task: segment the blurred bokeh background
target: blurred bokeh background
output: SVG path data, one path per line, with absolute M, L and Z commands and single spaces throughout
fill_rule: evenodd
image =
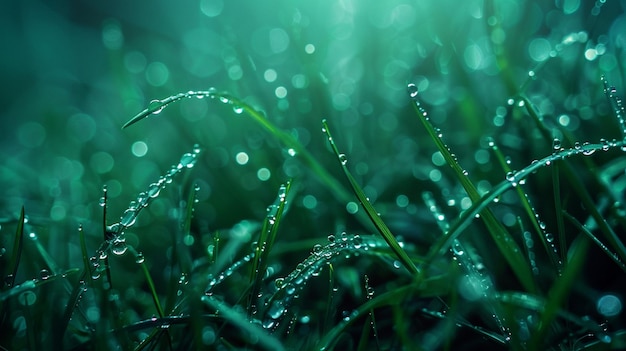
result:
M 485 191 L 504 177 L 485 153 L 485 137 L 495 133 L 512 157 L 522 155 L 512 166 L 519 169 L 552 150 L 534 147 L 532 131 L 520 134 L 511 120 L 507 101 L 522 88 L 545 116 L 548 124 L 567 129 L 582 140 L 617 137 L 615 121 L 608 116 L 608 105 L 599 80 L 603 74 L 623 93 L 626 34 L 625 1 L 418 0 L 364 1 L 351 0 L 291 1 L 204 0 L 172 2 L 158 1 L 3 1 L 0 5 L 0 90 L 0 217 L 7 223 L 16 217 L 23 204 L 31 221 L 48 231 L 71 233 L 82 222 L 94 237 L 99 237 L 102 185 L 108 186 L 109 223 L 116 221 L 129 203 L 198 142 L 205 150 L 188 179 L 175 181 L 139 218 L 137 228 L 150 224 L 154 242 L 167 235 L 168 222 L 177 217 L 178 202 L 195 182 L 200 186 L 196 217 L 204 231 L 229 227 L 243 219 L 262 219 L 280 184 L 293 177 L 298 188 L 290 217 L 303 236 L 325 235 L 336 228 L 349 226 L 354 206 L 341 202 L 274 138 L 249 119 L 210 99 L 190 99 L 171 105 L 160 114 L 123 130 L 121 125 L 155 99 L 186 91 L 214 88 L 229 92 L 264 112 L 269 120 L 298 139 L 332 173 L 340 179 L 339 167 L 321 132 L 320 120 L 327 117 L 341 149 L 348 155 L 351 168 L 370 197 L 397 232 L 411 236 L 420 231 L 421 191 L 432 188 L 439 194 L 455 182 L 437 169 L 443 161 L 417 121 L 406 93 L 407 83 L 415 83 L 435 125 L 442 129 L 447 142 Z

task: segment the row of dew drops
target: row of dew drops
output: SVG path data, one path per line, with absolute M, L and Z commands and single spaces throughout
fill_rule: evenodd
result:
M 147 207 L 153 199 L 157 198 L 161 192 L 167 185 L 172 183 L 174 177 L 183 170 L 191 168 L 195 165 L 198 157 L 202 150 L 200 146 L 196 144 L 191 152 L 183 154 L 178 163 L 174 165 L 162 176 L 155 182 L 149 185 L 148 190 L 139 194 L 135 200 L 131 201 L 129 205 L 120 218 L 120 221 L 107 226 L 106 231 L 107 238 L 97 250 L 95 255 L 90 258 L 90 262 L 92 271 L 92 279 L 98 279 L 106 268 L 103 261 L 107 259 L 109 251 L 115 255 L 122 255 L 126 253 L 128 249 L 124 233 L 126 229 L 134 225 L 140 211 Z M 144 255 L 139 251 L 136 255 L 136 261 L 139 265 L 144 262 Z M 100 201 L 100 205 L 106 207 L 106 187 L 104 187 L 104 194 Z

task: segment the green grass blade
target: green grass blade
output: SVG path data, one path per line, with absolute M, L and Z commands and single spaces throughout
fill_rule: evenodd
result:
M 128 245 L 128 250 L 135 258 L 136 263 L 140 265 L 141 268 L 149 288 L 157 313 L 160 318 L 163 318 L 165 315 L 159 299 L 155 284 L 147 267 L 144 256 L 140 253 L 136 251 L 134 247 Z
M 23 237 L 25 217 L 25 211 L 23 206 L 22 206 L 17 226 L 13 247 L 12 251 L 12 255 L 9 264 L 9 268 L 10 276 L 7 282 L 9 287 L 12 287 L 14 284 L 21 257 L 23 245 Z
M 224 303 L 205 295 L 200 298 L 202 302 L 219 313 L 224 319 L 228 321 L 236 327 L 258 339 L 258 345 L 264 349 L 274 351 L 286 350 L 278 338 L 269 334 L 263 328 L 256 324 L 250 323 L 247 317 L 243 314 L 230 307 Z
M 340 201 L 345 202 L 350 201 L 350 194 L 313 156 L 306 148 L 291 135 L 283 131 L 270 122 L 265 116 L 250 105 L 228 94 L 223 93 L 219 93 L 213 90 L 207 91 L 192 91 L 171 96 L 163 100 L 153 100 L 148 107 L 129 120 L 122 128 L 125 128 L 151 115 L 160 113 L 163 109 L 171 103 L 182 99 L 185 97 L 208 97 L 212 99 L 216 99 L 224 103 L 232 106 L 235 113 L 244 113 L 283 144 L 287 147 L 293 149 L 296 155 L 301 157 L 306 166 L 310 168 L 322 183 L 325 184 Z
M 506 229 L 495 217 L 491 211 L 485 206 L 480 213 L 481 217 L 487 228 L 493 240 L 522 285 L 529 291 L 536 291 L 536 286 L 529 265 L 518 246 Z M 410 95 L 412 99 L 414 108 L 419 118 L 449 166 L 451 167 L 473 203 L 478 202 L 481 198 L 477 190 L 467 175 L 467 173 L 459 164 L 441 138 L 439 133 L 431 124 L 427 113 L 421 106 L 417 98 L 417 87 L 411 83 L 408 87 Z
M 558 277 L 548 292 L 548 297 L 542 311 L 538 328 L 532 335 L 528 345 L 528 350 L 537 350 L 544 349 L 543 341 L 545 341 L 545 337 L 552 327 L 552 324 L 562 306 L 568 297 L 570 293 L 571 288 L 577 279 L 586 259 L 586 255 L 589 245 L 589 240 L 585 237 L 581 237 L 572 243 L 572 251 L 569 262 L 564 269 L 562 275 Z
M 268 207 L 268 213 L 264 221 L 259 238 L 256 245 L 254 257 L 251 270 L 250 282 L 252 283 L 252 287 L 249 300 L 249 306 L 248 311 L 253 314 L 255 307 L 253 309 L 252 305 L 261 288 L 262 281 L 265 276 L 265 272 L 267 268 L 269 259 L 269 255 L 276 239 L 280 223 L 287 204 L 287 197 L 291 188 L 291 181 L 287 181 L 286 183 L 280 186 L 277 197 L 272 205 Z
M 73 275 L 81 270 L 77 268 L 73 268 L 57 274 L 51 275 L 45 279 L 33 280 L 28 280 L 21 284 L 15 286 L 8 290 L 0 292 L 0 302 L 8 299 L 12 297 L 25 291 L 31 290 L 36 288 L 53 282 L 59 280 L 65 279 L 69 275 Z
M 400 245 L 395 237 L 379 215 L 368 199 L 363 190 L 353 177 L 346 165 L 347 162 L 344 154 L 340 153 L 332 137 L 326 120 L 322 120 L 323 130 L 327 136 L 331 146 L 354 192 L 371 221 L 403 265 L 412 275 L 417 275 L 418 269 L 408 255 Z
M 565 230 L 563 214 L 563 209 L 562 205 L 560 185 L 559 168 L 559 162 L 555 162 L 552 166 L 552 178 L 554 197 L 554 204 L 556 213 L 557 227 L 560 248 L 559 249 L 561 262 L 565 263 L 567 250 L 566 246 Z
M 626 273 L 626 265 L 619 257 L 616 253 L 610 251 L 606 245 L 598 238 L 592 233 L 574 217 L 565 211 L 562 215 L 566 218 L 584 234 L 594 242 L 609 258 L 613 261 Z

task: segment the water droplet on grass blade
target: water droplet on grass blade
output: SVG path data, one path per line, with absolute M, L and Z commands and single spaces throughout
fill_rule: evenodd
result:
M 161 100 L 151 100 L 148 106 L 148 112 L 152 114 L 157 114 L 161 113 L 165 105 Z
M 133 209 L 127 209 L 121 218 L 120 224 L 125 227 L 129 227 L 133 225 L 135 223 L 136 219 L 137 212 Z
M 122 255 L 126 252 L 128 248 L 126 244 L 125 238 L 121 238 L 117 237 L 113 242 L 111 251 L 116 255 Z
M 145 262 L 145 258 L 143 254 L 144 253 L 139 252 L 136 257 L 135 260 L 135 261 L 137 264 L 141 264 Z
M 346 155 L 342 153 L 343 154 L 339 154 L 338 157 L 342 165 L 346 165 L 347 163 L 347 159 Z
M 46 269 L 42 269 L 40 272 L 40 279 L 42 280 L 46 280 L 50 278 L 51 276 L 51 272 Z
M 156 183 L 152 183 L 149 188 L 147 194 L 149 197 L 154 198 L 158 196 L 161 190 L 161 187 Z
M 407 90 L 411 98 L 413 99 L 417 98 L 418 92 L 418 88 L 415 84 L 411 83 L 407 85 Z
M 185 153 L 181 158 L 179 165 L 179 168 L 192 168 L 194 165 L 196 157 L 196 154 L 189 153 Z

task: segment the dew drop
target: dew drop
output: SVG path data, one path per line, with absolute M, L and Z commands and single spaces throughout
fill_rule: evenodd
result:
M 149 197 L 154 198 L 158 196 L 161 190 L 161 187 L 156 183 L 152 183 L 149 187 L 147 194 Z
M 561 140 L 557 138 L 554 138 L 553 141 L 553 150 L 555 151 L 559 151 L 561 148 L 562 147 Z
M 141 264 L 145 262 L 145 258 L 143 254 L 144 253 L 139 252 L 136 257 L 135 260 L 135 261 L 137 264 Z
M 127 252 L 128 246 L 127 248 L 126 242 L 124 238 L 117 238 L 113 241 L 112 252 L 116 255 L 122 255 Z
M 42 269 L 40 272 L 40 279 L 42 280 L 46 280 L 50 278 L 51 274 L 47 269 Z
M 136 219 L 136 214 L 137 214 L 135 210 L 130 208 L 126 210 L 121 218 L 120 224 L 125 227 L 129 227 L 133 225 L 135 223 Z
M 395 269 L 399 269 L 401 266 L 401 265 L 400 261 L 396 260 L 394 260 L 393 265 L 393 266 Z
M 106 205 L 106 201 L 105 197 L 101 197 L 99 200 L 99 206 L 104 207 Z
M 157 114 L 161 113 L 163 109 L 166 106 L 159 100 L 151 100 L 148 106 L 148 111 L 153 114 Z
M 463 248 L 461 244 L 458 240 L 455 240 L 455 242 L 452 247 L 452 250 L 454 254 L 460 256 L 464 254 L 464 252 Z
M 196 155 L 191 153 L 186 153 L 181 157 L 180 164 L 180 168 L 186 167 L 187 168 L 192 168 L 195 162 L 195 159 Z
M 234 105 L 233 107 L 233 111 L 237 114 L 241 114 L 244 110 L 244 108 L 238 105 Z
M 335 235 L 331 234 L 327 236 L 327 238 L 330 243 L 335 242 L 336 238 L 335 239 Z
M 338 157 L 342 165 L 346 165 L 347 163 L 347 158 L 345 154 L 342 153 L 338 155 Z
M 516 177 L 514 176 L 516 176 L 515 172 L 511 171 L 509 173 L 508 171 L 505 177 L 509 182 L 514 182 Z
M 411 98 L 413 99 L 417 98 L 418 94 L 419 91 L 417 86 L 415 84 L 411 83 L 407 85 L 407 90 Z
M 312 249 L 312 252 L 315 254 L 319 254 L 322 250 L 322 245 L 320 244 L 315 244 Z
M 276 319 L 280 318 L 283 314 L 285 310 L 285 309 L 282 302 L 280 301 L 274 301 L 268 310 L 268 314 L 272 319 Z
M 281 277 L 282 278 L 276 278 L 274 282 L 277 289 L 279 289 L 283 287 L 284 285 L 285 279 Z
M 269 329 L 273 328 L 276 323 L 275 320 L 268 318 L 269 319 L 265 319 L 262 324 L 263 328 L 268 329 Z

